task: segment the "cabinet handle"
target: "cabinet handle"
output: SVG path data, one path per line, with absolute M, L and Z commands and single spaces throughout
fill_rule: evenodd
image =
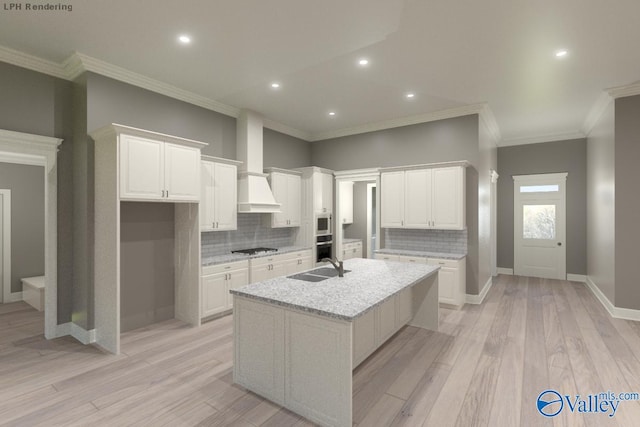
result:
M 401 221 L 401 225 L 403 226 L 404 225 L 404 221 L 402 219 Z

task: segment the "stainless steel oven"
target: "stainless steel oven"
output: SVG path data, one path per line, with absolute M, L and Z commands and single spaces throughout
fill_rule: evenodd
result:
M 327 236 L 327 235 L 331 236 L 332 233 L 331 226 L 332 219 L 331 214 L 316 214 L 315 228 L 315 235 L 318 236 Z
M 333 244 L 332 239 L 332 235 L 326 235 L 322 236 L 316 236 L 316 262 L 320 262 L 324 258 L 332 258 L 332 250 Z

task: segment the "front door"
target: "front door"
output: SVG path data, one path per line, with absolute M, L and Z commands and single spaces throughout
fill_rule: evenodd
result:
M 565 236 L 566 172 L 557 174 L 546 174 L 514 176 L 514 274 L 524 276 L 558 279 L 566 280 L 566 241 Z

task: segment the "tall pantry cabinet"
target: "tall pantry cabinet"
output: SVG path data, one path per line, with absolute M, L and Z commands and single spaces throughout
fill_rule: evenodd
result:
M 117 354 L 120 350 L 121 307 L 120 296 L 121 277 L 120 260 L 121 231 L 120 203 L 135 202 L 174 203 L 174 258 L 169 261 L 175 263 L 174 287 L 175 291 L 175 317 L 193 325 L 200 325 L 200 228 L 199 217 L 201 149 L 208 144 L 200 142 L 115 124 L 111 124 L 90 133 L 95 142 L 94 300 L 95 310 L 95 342 L 106 350 Z

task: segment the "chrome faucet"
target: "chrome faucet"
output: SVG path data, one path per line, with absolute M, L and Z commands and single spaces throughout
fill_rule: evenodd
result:
M 334 260 L 330 258 L 323 258 L 322 257 L 321 262 L 325 262 L 326 261 L 330 262 L 337 271 L 339 277 L 344 277 L 344 270 L 343 261 Z

